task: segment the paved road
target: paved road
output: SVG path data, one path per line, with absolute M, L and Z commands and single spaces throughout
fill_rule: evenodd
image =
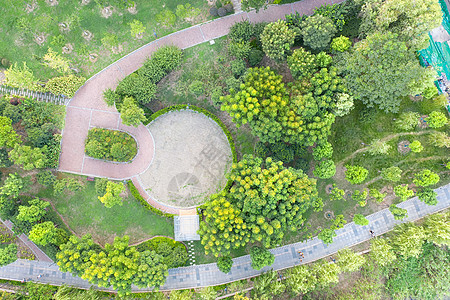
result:
M 382 234 L 393 229 L 396 224 L 417 220 L 427 215 L 432 214 L 450 207 L 450 184 L 437 189 L 439 203 L 435 206 L 429 206 L 420 201 L 416 197 L 397 205 L 408 210 L 408 218 L 402 221 L 396 221 L 387 208 L 366 217 L 370 222 L 368 226 L 359 226 L 352 223 L 347 224 L 341 229 L 336 231 L 337 235 L 331 245 L 325 245 L 316 237 L 308 242 L 296 243 L 270 250 L 275 256 L 274 264 L 259 271 L 252 269 L 249 255 L 234 259 L 234 264 L 229 274 L 224 274 L 219 271 L 216 264 L 206 264 L 174 269 L 170 269 L 168 278 L 161 290 L 183 289 L 217 285 L 256 276 L 269 269 L 280 270 L 300 264 L 297 251 L 301 251 L 306 255 L 302 263 L 308 263 L 332 254 L 341 249 L 361 243 L 370 239 L 369 229 L 373 229 L 377 235 Z M 88 288 L 92 285 L 82 279 L 59 271 L 57 265 L 44 262 L 19 260 L 0 269 L 0 278 L 12 280 L 32 279 L 33 281 L 57 285 L 66 284 L 82 288 Z M 134 291 L 146 291 L 150 289 L 140 289 L 135 288 Z M 41 273 L 42 277 L 36 278 Z
M 301 14 L 312 14 L 314 8 L 322 5 L 343 2 L 338 0 L 305 0 L 283 5 L 271 6 L 267 9 L 259 12 L 241 12 L 191 27 L 163 37 L 144 46 L 125 56 L 90 78 L 77 92 L 68 105 L 66 112 L 65 128 L 62 135 L 62 142 L 59 171 L 92 176 L 106 177 L 119 180 L 131 179 L 146 200 L 152 205 L 163 211 L 175 214 L 179 214 L 180 208 L 170 206 L 159 203 L 153 199 L 142 190 L 136 176 L 146 171 L 151 163 L 155 152 L 154 141 L 151 133 L 143 124 L 137 128 L 123 125 L 116 109 L 106 105 L 102 98 L 103 91 L 108 88 L 115 88 L 120 80 L 140 68 L 145 60 L 149 56 L 160 47 L 166 45 L 175 45 L 183 49 L 203 43 L 228 34 L 230 28 L 234 23 L 244 20 L 248 20 L 252 22 L 269 22 L 284 18 L 286 14 L 290 14 L 297 11 Z M 90 128 L 97 127 L 126 131 L 136 139 L 139 149 L 136 158 L 130 163 L 119 164 L 92 159 L 84 154 L 84 142 Z

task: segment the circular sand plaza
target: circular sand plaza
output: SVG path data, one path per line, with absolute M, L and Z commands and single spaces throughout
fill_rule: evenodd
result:
M 232 156 L 230 145 L 224 132 L 218 124 L 203 114 L 192 110 L 180 110 L 167 113 L 159 117 L 146 126 L 154 138 L 154 156 L 148 168 L 138 176 L 142 187 L 152 199 L 165 205 L 173 207 L 186 208 L 203 204 L 211 194 L 218 192 L 224 188 L 226 184 L 225 175 L 231 166 Z

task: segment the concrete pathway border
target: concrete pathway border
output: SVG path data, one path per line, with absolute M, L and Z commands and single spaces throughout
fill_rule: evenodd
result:
M 225 274 L 220 271 L 215 263 L 170 269 L 168 278 L 161 290 L 189 289 L 223 284 L 256 276 L 271 269 L 280 270 L 315 261 L 333 254 L 341 250 L 372 239 L 368 229 L 374 230 L 376 235 L 381 235 L 391 230 L 398 224 L 416 221 L 428 215 L 450 208 L 450 183 L 435 190 L 438 195 L 438 204 L 434 206 L 427 205 L 415 197 L 399 204 L 398 206 L 408 210 L 408 218 L 397 222 L 387 208 L 367 216 L 370 225 L 360 226 L 352 222 L 347 224 L 343 228 L 336 231 L 337 235 L 331 245 L 326 245 L 316 237 L 309 241 L 294 243 L 269 250 L 275 255 L 275 261 L 273 265 L 266 267 L 259 271 L 252 269 L 249 255 L 244 256 L 233 259 L 234 263 L 230 273 Z M 82 279 L 60 271 L 57 265 L 39 261 L 18 260 L 11 264 L 0 268 L 0 279 L 20 281 L 25 278 L 36 282 L 57 285 L 65 284 L 84 289 L 89 289 L 91 284 Z M 133 292 L 149 292 L 152 288 L 140 289 L 133 287 Z M 306 256 L 301 263 L 296 251 L 302 251 Z M 102 290 L 112 291 L 112 288 Z

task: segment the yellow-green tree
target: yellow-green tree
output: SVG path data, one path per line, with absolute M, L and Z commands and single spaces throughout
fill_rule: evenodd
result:
M 98 199 L 106 206 L 104 207 L 110 208 L 114 206 L 115 205 L 120 205 L 120 207 L 123 203 L 123 199 L 120 195 L 125 189 L 124 185 L 121 183 L 115 183 L 111 181 L 108 181 L 106 187 L 106 191 L 104 195 L 100 197 L 99 195 Z

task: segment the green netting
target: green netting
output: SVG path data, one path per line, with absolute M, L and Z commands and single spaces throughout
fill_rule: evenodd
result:
M 422 65 L 426 66 L 429 64 L 435 69 L 438 74 L 445 73 L 446 77 L 450 80 L 450 71 L 448 63 L 450 62 L 450 48 L 447 42 L 442 42 L 444 43 L 434 41 L 430 34 L 430 44 L 428 48 L 419 51 L 420 56 Z M 442 24 L 445 30 L 450 34 L 450 15 L 446 5 L 443 0 L 439 0 L 440 5 L 443 12 L 443 20 Z

